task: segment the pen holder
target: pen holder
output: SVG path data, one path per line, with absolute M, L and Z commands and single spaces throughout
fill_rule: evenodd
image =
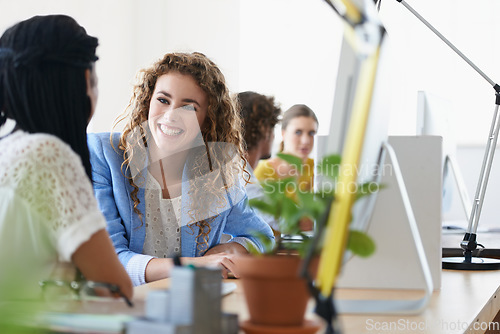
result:
M 222 287 L 221 273 L 219 269 L 197 268 L 189 266 L 175 266 L 172 271 L 171 282 L 171 299 L 170 311 L 171 321 L 178 325 L 193 325 L 193 333 L 221 333 L 221 285 Z

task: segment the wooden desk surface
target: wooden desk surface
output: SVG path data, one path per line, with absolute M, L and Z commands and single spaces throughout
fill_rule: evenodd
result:
M 488 323 L 492 321 L 500 308 L 500 271 L 466 271 L 443 270 L 442 275 L 442 287 L 440 291 L 435 291 L 427 308 L 420 315 L 352 315 L 342 314 L 339 318 L 345 334 L 392 333 L 485 333 Z M 387 299 L 418 298 L 423 294 L 419 291 L 403 290 L 379 290 L 337 289 L 336 298 L 347 299 Z M 239 280 L 230 280 L 238 285 L 237 290 L 223 298 L 222 306 L 224 311 L 238 314 L 240 321 L 248 319 L 248 313 L 242 288 Z M 162 289 L 168 287 L 169 281 L 166 279 L 134 288 L 134 300 L 139 304 L 143 303 L 150 289 Z M 317 316 L 313 313 L 314 301 L 310 300 L 306 317 L 317 320 Z
M 372 333 L 376 332 L 405 333 L 485 333 L 485 327 L 482 331 L 480 327 L 492 321 L 500 308 L 499 296 L 500 271 L 469 272 L 449 270 L 442 270 L 442 289 L 434 292 L 427 308 L 421 314 L 409 316 L 393 315 L 342 315 L 341 320 L 346 333 Z M 340 290 L 337 294 L 339 298 L 368 299 L 374 296 L 373 298 L 417 298 L 421 296 L 421 292 L 409 291 L 393 291 L 389 293 L 385 290 L 373 291 L 351 290 L 353 291 Z M 391 331 L 383 329 L 392 325 L 395 330 Z

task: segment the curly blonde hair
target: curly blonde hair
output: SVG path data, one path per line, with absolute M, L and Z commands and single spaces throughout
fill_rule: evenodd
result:
M 212 213 L 209 218 L 196 221 L 188 226 L 194 234 L 193 225 L 198 227 L 199 231 L 196 239 L 199 250 L 204 251 L 208 250 L 208 236 L 211 230 L 210 221 L 217 216 L 217 209 L 224 207 L 227 202 L 225 191 L 235 183 L 235 175 L 243 175 L 245 182 L 249 181 L 250 176 L 247 170 L 242 143 L 242 124 L 239 112 L 239 105 L 236 99 L 231 96 L 225 82 L 224 76 L 218 67 L 202 53 L 169 53 L 148 68 L 139 71 L 130 102 L 123 115 L 116 122 L 127 121 L 120 138 L 119 147 L 123 152 L 124 161 L 121 168 L 134 189 L 130 195 L 134 203 L 134 212 L 140 216 L 142 226 L 142 214 L 138 208 L 140 200 L 137 195 L 139 190 L 136 180 L 146 181 L 140 170 L 131 163 L 135 156 L 144 158 L 144 150 L 150 138 L 150 132 L 148 128 L 148 117 L 150 104 L 157 80 L 161 76 L 173 72 L 191 76 L 208 96 L 208 108 L 204 124 L 201 130 L 205 146 L 202 150 L 195 148 L 189 158 L 189 178 L 195 178 L 211 173 L 211 177 L 205 179 L 201 186 L 194 189 L 190 189 L 189 194 L 193 198 L 203 198 L 203 207 L 211 207 Z M 217 146 L 208 143 L 218 143 L 231 144 L 232 149 L 221 149 Z M 196 212 L 188 212 L 190 217 L 196 217 Z M 133 174 L 141 176 L 134 179 Z M 218 184 L 215 179 L 222 180 Z

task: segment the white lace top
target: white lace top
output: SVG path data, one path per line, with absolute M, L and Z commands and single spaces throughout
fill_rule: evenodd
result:
M 173 257 L 175 254 L 180 253 L 181 247 L 181 196 L 171 199 L 163 199 L 161 188 L 155 178 L 148 172 L 146 183 L 145 196 L 146 213 L 145 214 L 145 222 L 146 232 L 143 253 L 152 256 L 162 258 Z
M 11 279 L 19 279 L 29 281 L 25 286 L 27 295 L 34 296 L 27 293 L 39 292 L 38 281 L 49 278 L 60 267 L 67 267 L 75 250 L 95 233 L 107 225 L 94 197 L 92 187 L 78 155 L 74 153 L 70 147 L 55 136 L 44 134 L 30 134 L 18 131 L 0 140 L 0 267 L 2 271 L 0 278 L 0 288 L 6 273 L 11 273 Z M 71 265 L 73 277 L 75 270 Z

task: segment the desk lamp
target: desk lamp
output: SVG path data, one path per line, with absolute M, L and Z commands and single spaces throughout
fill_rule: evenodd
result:
M 460 245 L 464 252 L 464 257 L 451 257 L 443 258 L 442 265 L 443 269 L 474 270 L 496 270 L 500 269 L 500 260 L 488 258 L 473 257 L 472 252 L 479 246 L 484 248 L 484 246 L 476 242 L 476 234 L 485 194 L 499 133 L 500 120 L 498 112 L 500 103 L 500 86 L 493 81 L 447 39 L 417 12 L 403 0 L 396 0 L 404 6 L 468 64 L 492 86 L 495 91 L 495 105 L 493 118 L 488 138 L 480 174 L 469 220 L 468 228 Z M 378 0 L 378 9 L 380 6 L 381 0 Z
M 351 117 L 346 135 L 340 168 L 338 183 L 346 185 L 357 184 L 357 169 L 361 156 L 364 140 L 364 136 L 367 126 L 382 41 L 385 34 L 385 30 L 376 16 L 376 12 L 372 3 L 368 4 L 368 0 L 325 0 L 328 5 L 347 23 L 345 33 L 358 50 L 361 65 L 359 71 L 359 84 L 357 84 Z M 316 300 L 316 313 L 327 321 L 326 333 L 331 334 L 340 332 L 336 316 L 335 306 L 333 302 L 333 288 L 342 264 L 348 235 L 352 207 L 356 194 L 345 186 L 335 190 L 335 198 L 327 208 L 331 209 L 318 224 L 314 239 L 304 262 L 301 274 L 306 277 L 312 294 Z M 307 274 L 307 267 L 310 262 L 312 254 L 325 229 L 326 231 L 316 279 L 314 280 Z M 327 221 L 330 222 L 327 231 L 325 227 Z

